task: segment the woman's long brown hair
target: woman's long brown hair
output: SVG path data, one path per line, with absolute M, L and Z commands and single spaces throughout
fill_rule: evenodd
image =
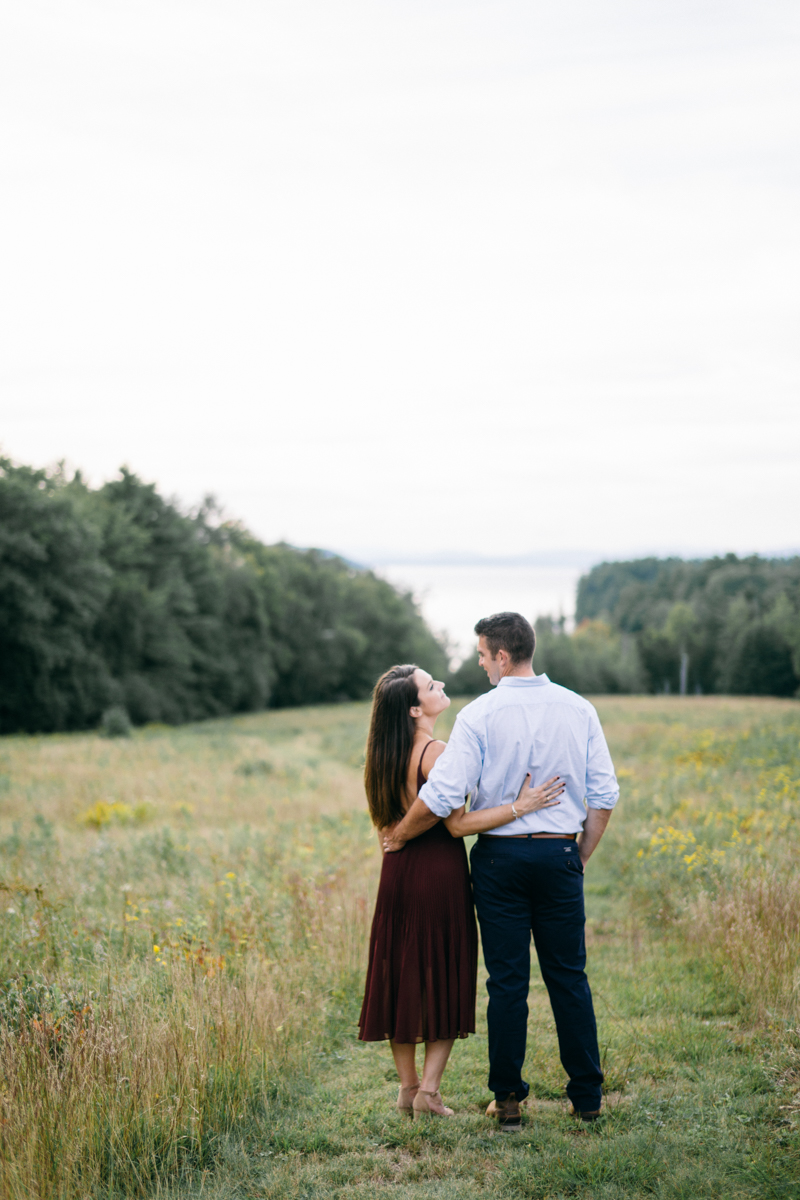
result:
M 408 710 L 419 703 L 418 688 L 413 677 L 416 667 L 412 664 L 393 666 L 381 676 L 374 688 L 372 712 L 367 745 L 365 771 L 365 786 L 371 818 L 377 829 L 386 828 L 404 816 L 403 798 L 407 782 L 408 766 L 414 739 L 415 723 Z

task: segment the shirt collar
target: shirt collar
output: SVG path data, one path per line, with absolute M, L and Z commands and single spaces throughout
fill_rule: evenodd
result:
M 524 687 L 541 686 L 549 684 L 550 680 L 546 674 L 541 674 L 532 678 L 528 677 L 508 676 L 501 678 L 497 686 Z

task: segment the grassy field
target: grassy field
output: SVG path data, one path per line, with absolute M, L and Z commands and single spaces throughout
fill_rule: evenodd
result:
M 77 735 L 0 739 L 0 1195 L 18 1200 L 90 1200 L 123 1196 L 244 1197 L 450 1198 L 800 1197 L 800 895 L 796 809 L 800 787 L 800 706 L 791 701 L 605 697 L 597 703 L 620 774 L 622 800 L 586 876 L 589 962 L 607 1078 L 607 1117 L 595 1127 L 576 1126 L 568 1119 L 552 1018 L 543 985 L 534 971 L 527 1070 L 533 1093 L 522 1136 L 501 1137 L 481 1114 L 487 1101 L 482 983 L 477 1036 L 456 1045 L 442 1090 L 457 1119 L 413 1124 L 392 1112 L 396 1083 L 388 1046 L 358 1044 L 355 1029 L 380 852 L 365 815 L 360 770 L 368 708 L 364 705 L 281 711 L 181 728 L 148 727 L 127 741 Z

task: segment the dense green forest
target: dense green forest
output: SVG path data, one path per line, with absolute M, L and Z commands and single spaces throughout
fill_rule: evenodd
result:
M 792 696 L 800 686 L 800 557 L 769 559 L 754 556 L 739 558 L 734 554 L 702 560 L 648 559 L 599 565 L 579 581 L 576 622 L 602 620 L 624 641 L 635 639 L 645 686 L 650 691 L 681 691 L 681 666 L 685 691 Z
M 65 730 L 94 726 L 110 708 L 138 723 L 158 721 L 172 723 L 267 707 L 366 697 L 380 672 L 397 661 L 421 661 L 439 675 L 446 670 L 445 652 L 428 629 L 412 601 L 373 574 L 319 551 L 263 544 L 236 523 L 222 521 L 212 501 L 189 514 L 124 468 L 117 479 L 93 490 L 78 474 L 31 469 L 0 460 L 0 732 Z
M 558 683 L 584 694 L 641 692 L 714 693 L 794 696 L 800 688 L 800 556 L 786 559 L 729 556 L 691 561 L 651 558 L 597 565 L 579 581 L 575 632 L 567 635 L 562 624 L 547 616 L 536 619 L 537 643 L 535 667 Z M 486 676 L 470 658 L 451 681 L 455 691 L 486 691 Z

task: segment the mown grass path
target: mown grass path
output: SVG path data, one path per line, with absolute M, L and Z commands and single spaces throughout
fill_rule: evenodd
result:
M 482 1113 L 489 1096 L 485 1087 L 485 1038 L 481 1035 L 455 1048 L 447 1079 L 446 1099 L 458 1109 L 454 1120 L 413 1122 L 391 1111 L 396 1088 L 386 1049 L 349 1043 L 340 1048 L 341 1058 L 325 1064 L 315 1085 L 297 1096 L 297 1107 L 279 1113 L 269 1142 L 256 1161 L 247 1156 L 231 1169 L 243 1196 L 276 1198 L 329 1196 L 365 1200 L 377 1191 L 412 1200 L 430 1197 L 602 1197 L 786 1197 L 798 1195 L 796 1153 L 790 1150 L 773 1080 L 761 1059 L 758 1041 L 735 1031 L 723 1018 L 676 1010 L 681 998 L 653 968 L 643 989 L 635 986 L 619 961 L 618 987 L 610 993 L 622 1012 L 600 1018 L 605 1042 L 613 1042 L 615 1060 L 630 1063 L 631 1084 L 608 1098 L 606 1119 L 592 1128 L 576 1125 L 567 1115 L 564 1100 L 537 1096 L 530 1102 L 522 1135 L 499 1135 Z M 554 1037 L 544 1003 L 533 1005 L 530 1075 L 536 1092 L 548 1092 Z M 594 978 L 613 988 L 614 956 L 609 954 Z M 219 1195 L 230 1194 L 221 1178 Z

